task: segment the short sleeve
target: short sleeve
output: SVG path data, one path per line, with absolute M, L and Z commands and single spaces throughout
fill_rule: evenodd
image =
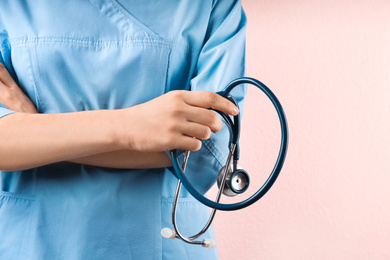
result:
M 191 90 L 202 90 L 216 92 L 223 90 L 228 83 L 237 78 L 245 76 L 245 47 L 246 25 L 246 17 L 240 1 L 222 0 L 215 2 L 210 17 L 209 24 L 203 46 L 200 52 L 194 74 L 191 83 Z M 229 150 L 228 142 L 229 140 L 229 132 L 225 124 L 223 128 L 220 132 L 212 135 L 210 139 L 203 142 L 201 150 L 197 152 L 191 153 L 187 166 L 187 172 L 194 174 L 196 176 L 190 176 L 193 184 L 200 189 L 199 191 L 204 193 L 213 185 L 217 175 L 220 170 L 225 164 Z M 246 86 L 235 88 L 231 94 L 239 101 L 240 112 L 243 112 L 243 102 L 246 91 Z
M 6 31 L 2 28 L 1 21 L 0 22 L 0 61 L 10 73 L 13 78 L 15 78 L 15 74 L 13 69 L 11 65 L 11 60 L 8 41 Z M 14 111 L 7 109 L 4 105 L 0 103 L 0 119 L 5 116 L 9 114 L 14 113 Z

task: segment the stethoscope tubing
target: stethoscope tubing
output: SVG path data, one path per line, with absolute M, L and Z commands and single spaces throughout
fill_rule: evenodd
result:
M 231 91 L 237 86 L 243 84 L 250 84 L 255 86 L 262 90 L 271 101 L 277 112 L 279 118 L 281 129 L 281 142 L 280 149 L 277 160 L 271 174 L 259 190 L 250 197 L 243 201 L 231 204 L 223 204 L 212 201 L 198 192 L 188 180 L 179 164 L 178 158 L 179 154 L 178 150 L 171 150 L 171 155 L 173 167 L 177 176 L 181 181 L 184 186 L 192 196 L 205 205 L 212 208 L 220 210 L 229 211 L 241 209 L 251 205 L 260 199 L 267 193 L 274 183 L 279 175 L 284 163 L 288 146 L 288 126 L 284 111 L 279 101 L 271 90 L 263 83 L 255 79 L 247 77 L 239 78 L 230 82 L 224 90 L 217 93 L 224 97 L 229 97 Z

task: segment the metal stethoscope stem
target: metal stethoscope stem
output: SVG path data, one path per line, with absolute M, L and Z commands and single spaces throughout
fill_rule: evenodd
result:
M 177 225 L 176 216 L 178 201 L 180 193 L 182 183 L 179 178 L 177 185 L 173 207 L 172 216 L 172 222 L 174 229 L 174 231 L 167 228 L 162 229 L 162 236 L 173 239 L 174 238 L 178 238 L 187 243 L 192 244 L 202 245 L 203 247 L 210 248 L 214 248 L 216 244 L 215 240 L 209 239 L 205 239 L 201 241 L 194 240 L 201 236 L 207 231 L 211 224 L 214 218 L 216 213 L 216 209 L 214 207 L 211 212 L 208 220 L 206 224 L 202 230 L 198 233 L 190 237 L 183 236 L 180 232 Z M 226 165 L 230 165 L 232 163 L 232 159 L 236 146 L 235 144 L 232 144 L 230 152 L 227 159 Z M 190 153 L 190 151 L 185 151 L 183 160 L 182 167 L 183 172 L 185 172 L 186 167 Z M 221 187 L 225 187 L 226 178 L 229 167 L 225 167 L 223 171 Z M 215 201 L 219 203 L 222 193 L 223 189 L 221 188 L 218 191 Z

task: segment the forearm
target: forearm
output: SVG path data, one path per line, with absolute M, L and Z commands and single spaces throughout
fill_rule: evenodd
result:
M 0 103 L 9 109 L 20 113 L 8 115 L 0 119 L 0 170 L 19 170 L 31 168 L 61 161 L 67 161 L 104 167 L 119 168 L 156 168 L 170 166 L 171 162 L 164 151 L 174 149 L 179 149 L 193 151 L 199 150 L 201 146 L 201 140 L 209 139 L 211 131 L 216 132 L 222 128 L 222 121 L 209 108 L 233 115 L 238 114 L 238 109 L 229 101 L 215 93 L 204 91 L 193 92 L 181 91 L 173 91 L 145 103 L 125 109 L 86 111 L 69 113 L 47 114 L 39 114 L 34 105 L 19 87 L 0 62 Z
M 69 161 L 76 163 L 90 165 L 94 166 L 114 168 L 131 169 L 157 168 L 168 167 L 172 165 L 171 161 L 168 156 L 165 152 L 144 152 L 128 150 L 117 150 L 119 151 L 114 151 L 83 157 L 71 160 Z
M 87 111 L 68 113 L 50 114 L 19 113 L 8 115 L 0 119 L 0 170 L 18 170 L 31 168 L 61 161 L 70 161 L 85 157 L 91 157 L 77 160 L 80 164 L 85 160 L 92 164 L 108 167 L 120 162 L 124 168 L 135 168 L 122 163 L 127 160 L 126 152 L 118 157 L 118 153 L 106 154 L 114 151 L 127 150 L 148 153 L 149 159 L 137 162 L 137 158 L 143 157 L 141 153 L 133 153 L 132 161 L 139 164 L 137 168 L 144 167 L 163 167 L 170 163 L 161 153 L 167 150 L 177 149 L 193 151 L 199 150 L 202 145 L 201 141 L 210 138 L 211 132 L 218 132 L 222 127 L 222 121 L 210 108 L 235 116 L 239 110 L 231 102 L 215 93 L 203 91 L 188 92 L 184 91 L 172 91 L 148 102 L 132 107 L 124 109 Z M 108 159 L 119 157 L 115 162 Z M 93 155 L 107 153 L 102 157 Z M 98 161 L 104 157 L 102 164 Z
M 96 111 L 87 111 L 71 113 L 53 114 L 36 114 L 18 113 L 9 115 L 0 119 L 0 170 L 15 170 L 26 169 L 56 162 L 68 160 L 122 149 L 117 139 L 113 121 L 118 116 L 113 116 L 118 111 L 114 110 L 100 110 Z

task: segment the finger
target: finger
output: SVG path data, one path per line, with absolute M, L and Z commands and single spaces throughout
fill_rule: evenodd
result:
M 13 99 L 13 94 L 10 88 L 5 85 L 5 84 L 0 81 L 0 103 L 4 103 L 6 102 Z M 2 104 L 4 105 L 6 104 Z
M 233 115 L 237 115 L 239 111 L 238 109 L 232 102 L 216 93 L 204 91 L 194 91 L 190 92 L 189 90 L 184 97 L 184 100 L 187 104 L 204 108 L 209 108 L 220 111 L 227 114 Z
M 183 125 L 182 133 L 188 136 L 197 138 L 203 140 L 209 139 L 211 135 L 211 131 L 209 127 L 199 124 L 191 122 L 188 122 Z
M 37 113 L 37 108 L 36 110 L 35 106 L 30 100 L 20 89 L 10 88 L 5 85 L 0 81 L 0 103 L 6 107 L 8 109 L 12 110 L 16 112 L 33 113 Z
M 211 131 L 215 133 L 222 129 L 223 124 L 222 120 L 218 117 L 216 113 L 210 110 L 203 108 L 196 107 L 192 107 L 192 109 L 189 109 L 187 113 L 187 118 L 189 121 L 204 125 L 211 129 Z
M 177 144 L 174 146 L 178 147 L 175 149 L 178 149 L 190 151 L 197 151 L 201 149 L 202 144 L 201 140 L 187 136 L 183 135 L 182 137 L 177 138 Z
M 18 88 L 17 84 L 16 83 L 11 76 L 8 71 L 3 64 L 0 63 L 0 81 L 5 85 L 10 88 Z

